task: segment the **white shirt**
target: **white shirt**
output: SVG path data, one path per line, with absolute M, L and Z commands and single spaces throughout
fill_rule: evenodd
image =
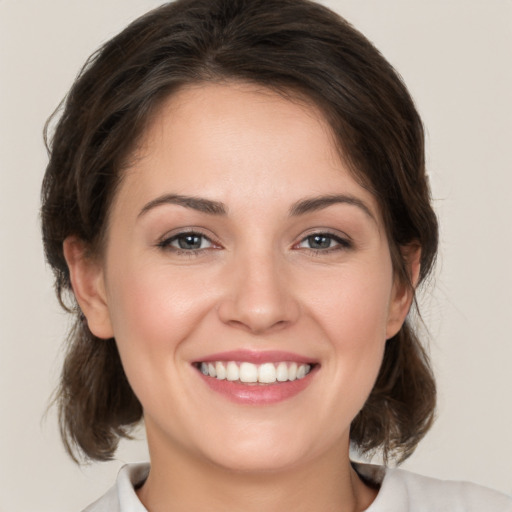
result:
M 399 469 L 391 469 L 373 465 L 355 464 L 355 468 L 359 474 L 381 485 L 377 497 L 365 512 L 512 512 L 512 497 L 469 482 L 444 481 L 422 476 Z M 149 472 L 149 464 L 131 464 L 123 467 L 120 471 L 116 483 L 104 496 L 84 510 L 83 512 L 147 512 L 135 493 L 135 487 L 143 483 Z

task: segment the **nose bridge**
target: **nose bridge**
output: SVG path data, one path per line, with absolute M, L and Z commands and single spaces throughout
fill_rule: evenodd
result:
M 252 250 L 241 250 L 234 257 L 227 276 L 229 285 L 228 290 L 219 310 L 223 321 L 238 326 L 243 326 L 252 332 L 259 333 L 285 325 L 295 320 L 298 312 L 298 308 L 289 279 L 285 270 L 282 257 L 279 253 L 268 246 L 256 250 L 253 245 Z

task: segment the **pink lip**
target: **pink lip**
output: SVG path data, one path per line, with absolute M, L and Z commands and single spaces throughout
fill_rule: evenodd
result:
M 304 378 L 292 381 L 282 382 L 277 382 L 273 384 L 251 384 L 218 379 L 203 375 L 198 369 L 197 374 L 210 389 L 222 395 L 229 400 L 238 404 L 253 405 L 271 405 L 292 398 L 308 387 L 315 375 L 319 369 L 319 365 L 315 365 L 310 372 Z M 287 361 L 305 364 L 315 364 L 312 360 L 294 353 L 278 351 L 256 351 L 238 350 L 209 355 L 197 362 L 232 361 L 241 362 L 245 361 L 257 364 L 268 362 L 276 362 Z
M 301 392 L 311 383 L 312 379 L 316 373 L 316 366 L 310 373 L 303 378 L 295 381 L 279 382 L 272 384 L 261 385 L 257 384 L 247 384 L 218 379 L 206 376 L 198 372 L 198 374 L 207 385 L 214 391 L 222 395 L 231 401 L 236 403 L 248 405 L 268 405 L 277 403 L 293 397 Z
M 267 362 L 277 362 L 286 361 L 307 364 L 315 363 L 315 361 L 311 359 L 294 353 L 282 351 L 263 351 L 241 350 L 237 350 L 233 351 L 230 351 L 212 354 L 209 355 L 197 360 L 196 362 L 232 361 L 241 362 L 245 361 L 255 364 L 261 364 Z

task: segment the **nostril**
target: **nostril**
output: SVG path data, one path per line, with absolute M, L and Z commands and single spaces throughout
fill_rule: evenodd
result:
M 221 320 L 225 323 L 238 328 L 243 328 L 250 332 L 258 334 L 272 330 L 283 328 L 292 323 L 299 317 L 299 307 L 290 285 L 290 281 L 285 279 L 284 273 L 277 273 L 273 255 L 260 256 L 252 254 L 251 259 L 228 276 L 226 281 L 229 288 L 225 297 L 219 302 L 218 313 Z

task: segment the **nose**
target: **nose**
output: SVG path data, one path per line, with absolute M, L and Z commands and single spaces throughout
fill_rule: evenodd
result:
M 249 254 L 237 260 L 226 272 L 226 290 L 218 309 L 219 317 L 223 322 L 232 326 L 244 329 L 254 334 L 261 334 L 271 332 L 283 328 L 296 322 L 299 316 L 299 304 L 293 290 L 292 280 L 285 268 L 286 264 L 280 263 L 278 257 L 269 251 L 270 254 Z

